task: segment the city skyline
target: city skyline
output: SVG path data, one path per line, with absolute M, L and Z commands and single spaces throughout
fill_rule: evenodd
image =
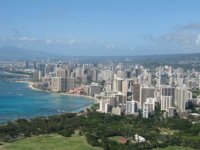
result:
M 200 18 L 198 15 L 200 12 L 198 8 L 200 2 L 196 0 L 190 1 L 181 0 L 171 1 L 160 1 L 156 0 L 152 1 L 116 1 L 112 0 L 108 1 L 93 1 L 89 0 L 83 1 L 65 1 L 61 0 L 57 1 L 23 1 L 6 1 L 4 0 L 0 2 L 0 27 L 1 31 L 0 40 L 0 47 L 16 47 L 31 50 L 42 51 L 68 55 L 93 56 L 106 55 L 110 56 L 121 55 L 140 55 L 163 54 L 186 53 L 194 53 L 199 52 L 200 44 Z
M 0 150 L 49 150 L 53 149 L 60 150 L 66 149 L 71 150 L 138 150 L 200 149 L 200 15 L 200 0 L 124 0 L 18 0 L 0 0 L 0 7 L 0 142 Z

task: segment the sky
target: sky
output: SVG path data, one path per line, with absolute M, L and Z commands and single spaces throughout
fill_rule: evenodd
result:
M 106 55 L 113 56 L 119 56 L 163 54 L 184 53 L 191 53 L 200 52 L 200 0 L 14 0 L 0 0 L 0 47 L 16 47 L 31 50 L 42 51 L 60 54 L 83 56 L 102 56 Z

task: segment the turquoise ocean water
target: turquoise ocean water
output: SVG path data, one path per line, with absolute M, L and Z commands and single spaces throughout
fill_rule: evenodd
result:
M 78 97 L 62 95 L 43 91 L 33 90 L 29 88 L 27 83 L 23 83 L 15 82 L 15 80 L 18 80 L 19 76 L 13 75 L 9 75 L 4 73 L 0 73 L 0 122 L 9 121 L 15 120 L 19 118 L 30 118 L 38 116 L 46 116 L 64 113 L 65 112 L 78 112 L 85 109 L 87 107 L 92 104 L 93 104 L 93 100 L 82 97 Z

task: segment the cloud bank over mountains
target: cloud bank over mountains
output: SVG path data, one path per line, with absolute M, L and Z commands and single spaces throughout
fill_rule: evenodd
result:
M 137 38 L 147 44 L 138 43 L 134 41 L 125 43 L 123 42 L 115 42 L 99 41 L 95 39 L 88 40 L 84 40 L 62 37 L 55 37 L 51 38 L 43 37 L 39 37 L 26 36 L 22 34 L 19 30 L 15 29 L 13 32 L 13 36 L 2 38 L 0 38 L 0 47 L 10 46 L 15 47 L 46 52 L 68 55 L 92 55 L 90 56 L 97 55 L 111 55 L 115 56 L 126 55 L 139 55 L 158 54 L 189 53 L 200 52 L 200 23 L 192 23 L 184 25 L 172 27 L 171 31 L 162 35 L 156 36 L 151 34 L 139 35 Z

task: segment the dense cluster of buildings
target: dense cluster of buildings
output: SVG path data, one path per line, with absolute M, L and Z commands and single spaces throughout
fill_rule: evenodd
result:
M 41 85 L 42 84 L 48 86 L 43 86 L 42 90 L 43 89 L 45 89 L 53 92 L 57 92 L 75 94 L 83 94 L 91 96 L 93 96 L 96 94 L 100 94 L 102 91 L 102 87 L 101 82 L 97 81 L 98 70 L 93 66 L 86 64 L 85 63 L 82 67 L 80 64 L 73 65 L 75 64 L 58 63 L 60 64 L 36 64 L 36 66 L 33 72 L 33 76 L 34 86 L 37 87 Z
M 128 68 L 124 67 L 121 63 L 114 68 L 113 73 L 113 78 L 110 80 L 106 80 L 106 86 L 112 87 L 108 90 L 104 90 L 101 94 L 95 96 L 100 97 L 100 109 L 99 111 L 107 113 L 111 112 L 118 115 L 122 113 L 136 115 L 140 112 L 144 118 L 147 118 L 155 113 L 155 109 L 156 105 L 160 105 L 160 109 L 164 111 L 166 117 L 172 117 L 176 113 L 182 114 L 186 112 L 186 106 L 188 102 L 193 102 L 192 91 L 194 90 L 198 90 L 200 86 L 200 74 L 194 70 L 189 71 L 185 72 L 182 68 L 175 69 L 170 66 L 159 67 L 152 70 L 146 69 L 142 66 L 132 66 Z
M 99 103 L 99 112 L 116 114 L 117 115 L 125 114 L 130 115 L 136 115 L 141 114 L 145 119 L 153 115 L 154 115 L 156 106 L 160 106 L 160 109 L 165 112 L 165 117 L 172 117 L 175 113 L 182 114 L 187 113 L 186 107 L 189 102 L 200 104 L 200 95 L 195 100 L 192 96 L 192 91 L 198 91 L 200 88 L 200 73 L 194 70 L 185 70 L 182 68 L 173 68 L 170 66 L 163 66 L 153 69 L 145 68 L 141 65 L 124 65 L 121 63 L 116 64 L 112 63 L 106 64 L 86 64 L 74 62 L 55 62 L 53 63 L 33 63 L 31 68 L 33 69 L 33 79 L 35 87 L 55 92 L 57 92 L 86 95 L 97 98 Z M 26 63 L 25 66 L 30 69 L 30 64 Z

